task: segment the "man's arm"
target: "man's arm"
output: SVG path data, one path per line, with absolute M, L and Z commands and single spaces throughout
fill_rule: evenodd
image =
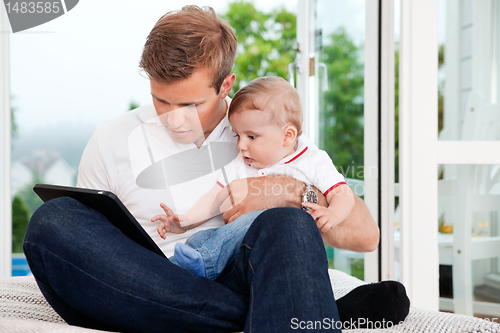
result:
M 77 179 L 77 187 L 114 191 L 110 184 L 110 179 L 102 157 L 102 154 L 99 145 L 99 132 L 100 127 L 98 126 L 87 144 L 81 157 Z
M 355 195 L 354 198 L 354 206 L 349 216 L 343 221 L 322 235 L 322 237 L 325 243 L 333 247 L 341 249 L 346 249 L 359 252 L 370 252 L 377 249 L 379 241 L 379 229 L 371 215 L 366 205 L 362 199 Z
M 214 201 L 213 210 L 220 209 L 223 213 L 224 220 L 228 223 L 247 212 L 278 207 L 290 207 L 301 208 L 302 194 L 306 187 L 304 183 L 291 177 L 277 175 L 265 177 L 238 179 L 230 183 L 229 190 L 236 204 L 232 205 L 228 196 L 228 191 L 221 191 Z M 379 241 L 379 231 L 377 226 L 364 202 L 359 197 L 355 196 L 355 202 L 351 214 L 341 223 L 322 236 L 324 241 L 329 245 L 339 248 L 362 252 L 368 252 L 376 249 Z M 319 203 L 327 208 L 327 202 L 325 197 L 322 193 L 318 193 Z

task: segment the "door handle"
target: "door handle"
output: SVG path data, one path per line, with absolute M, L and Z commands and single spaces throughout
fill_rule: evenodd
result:
M 322 69 L 323 71 L 322 90 L 324 92 L 328 91 L 329 90 L 328 83 L 328 70 L 326 64 L 322 62 L 321 62 L 319 63 L 318 64 L 318 68 Z
M 299 70 L 299 66 L 298 62 L 293 62 L 288 64 L 288 70 L 289 82 L 294 88 L 295 86 L 295 82 L 294 77 L 295 73 L 295 69 Z

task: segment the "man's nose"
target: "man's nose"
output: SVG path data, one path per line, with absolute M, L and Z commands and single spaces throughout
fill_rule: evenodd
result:
M 176 129 L 181 127 L 185 122 L 185 115 L 182 107 L 171 111 L 166 114 L 167 121 L 167 125 L 172 129 Z

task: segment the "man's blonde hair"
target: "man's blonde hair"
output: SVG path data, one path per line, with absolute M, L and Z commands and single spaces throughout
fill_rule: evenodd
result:
M 230 74 L 235 60 L 237 44 L 237 39 L 230 25 L 224 20 L 219 17 L 211 7 L 200 7 L 191 5 L 183 7 L 181 11 L 173 11 L 166 14 L 159 19 L 147 38 L 139 66 L 150 78 L 162 83 L 168 84 L 177 82 L 187 78 L 197 69 L 206 68 L 213 77 L 211 85 L 219 92 L 224 79 Z
M 302 132 L 302 109 L 299 96 L 295 88 L 291 86 L 289 82 L 280 77 L 261 77 L 252 81 L 237 92 L 232 99 L 228 112 L 229 119 L 232 114 L 246 110 L 258 110 L 263 111 L 269 114 L 270 123 L 273 125 L 282 126 L 292 125 L 296 127 L 297 131 L 297 136 L 300 136 Z

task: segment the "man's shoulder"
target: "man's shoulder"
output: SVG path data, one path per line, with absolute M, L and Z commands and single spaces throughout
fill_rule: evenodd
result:
M 151 111 L 155 113 L 153 105 L 146 105 L 122 114 L 108 120 L 104 121 L 97 125 L 94 134 L 95 139 L 98 141 L 102 149 L 105 146 L 112 146 L 127 141 L 131 134 L 139 129 L 143 122 L 140 115 L 145 114 L 149 114 Z
M 156 113 L 153 104 L 148 104 L 140 107 L 117 116 L 108 120 L 102 122 L 98 124 L 98 128 L 101 129 L 128 128 L 134 128 L 138 126 L 142 123 L 156 116 Z

